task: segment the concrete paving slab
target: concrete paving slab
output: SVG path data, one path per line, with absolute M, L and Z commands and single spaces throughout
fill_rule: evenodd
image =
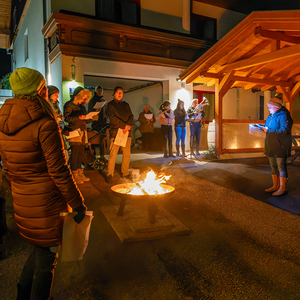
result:
M 183 235 L 188 234 L 192 231 L 171 214 L 163 208 L 159 207 L 155 217 L 155 223 L 151 224 L 148 219 L 148 215 L 147 210 L 142 207 L 131 205 L 133 204 L 126 204 L 126 210 L 123 216 L 118 216 L 117 214 L 119 206 L 115 205 L 109 206 L 101 206 L 100 210 L 119 238 L 121 242 L 131 242 L 155 240 L 174 235 Z

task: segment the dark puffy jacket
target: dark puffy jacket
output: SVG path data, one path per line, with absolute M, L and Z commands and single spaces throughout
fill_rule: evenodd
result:
M 107 122 L 106 118 L 106 114 L 107 104 L 105 104 L 101 109 L 98 115 L 98 120 L 93 121 L 92 125 L 92 129 L 98 131 L 99 131 L 105 126 Z M 88 104 L 88 110 L 89 114 L 91 112 L 97 111 L 94 107 L 97 102 L 105 102 L 105 99 L 104 101 L 103 96 L 98 96 L 95 92 L 93 96 L 91 99 Z
M 61 137 L 58 126 L 55 120 L 45 114 L 39 103 L 34 101 L 14 98 L 6 100 L 0 111 L 0 152 L 7 179 L 11 182 L 15 219 L 21 235 L 32 244 L 43 247 L 48 247 L 61 244 L 63 224 L 64 220 L 59 213 L 68 211 L 67 203 L 73 208 L 78 207 L 83 204 L 83 198 L 74 181 L 65 159 Z
M 130 107 L 128 103 L 122 100 L 120 101 L 114 99 L 108 103 L 107 112 L 107 114 L 110 120 L 110 137 L 112 138 L 116 137 L 118 129 L 118 128 L 125 129 L 126 125 L 132 126 L 133 122 L 133 115 Z M 130 129 L 128 137 L 131 137 L 132 132 Z
M 281 108 L 274 113 L 269 115 L 264 126 L 268 128 L 266 135 L 265 144 L 265 149 L 264 154 L 269 157 L 278 157 L 282 158 L 287 157 L 291 155 L 292 142 L 291 135 L 291 130 L 293 123 L 290 113 L 283 105 Z
M 85 106 L 81 104 L 75 104 L 72 99 L 65 103 L 64 108 L 64 116 L 65 120 L 69 125 L 69 126 L 72 130 L 80 128 L 83 132 L 87 130 L 87 126 L 86 125 L 87 121 L 85 120 L 80 120 L 79 117 L 81 115 L 87 115 L 87 112 Z

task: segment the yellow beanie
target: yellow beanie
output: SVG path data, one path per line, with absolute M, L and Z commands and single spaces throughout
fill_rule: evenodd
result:
M 19 68 L 17 69 L 10 75 L 9 80 L 12 90 L 15 95 L 34 95 L 38 94 L 46 84 L 45 78 L 44 77 L 41 73 L 36 70 L 24 67 L 23 68 Z

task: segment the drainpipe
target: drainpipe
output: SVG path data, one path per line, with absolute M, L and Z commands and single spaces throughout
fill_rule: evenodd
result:
M 192 7 L 191 2 L 190 0 L 183 0 L 182 18 L 182 26 L 186 31 L 190 31 L 190 21 L 191 11 Z
M 47 82 L 49 72 L 48 57 L 48 52 L 47 39 L 44 38 L 44 56 L 45 72 L 45 76 Z M 44 26 L 47 20 L 47 0 L 43 0 L 43 24 Z

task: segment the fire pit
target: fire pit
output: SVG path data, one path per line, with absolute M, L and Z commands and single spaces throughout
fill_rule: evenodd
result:
M 173 194 L 175 190 L 175 188 L 169 185 L 162 183 L 171 177 L 162 176 L 155 180 L 156 174 L 151 170 L 147 175 L 146 179 L 143 182 L 119 184 L 111 187 L 112 192 L 121 198 L 120 206 L 117 213 L 118 217 L 123 215 L 125 206 L 128 199 L 135 199 L 139 201 L 147 202 L 148 208 L 148 217 L 151 224 L 155 224 L 155 216 L 158 210 L 158 205 L 157 203 L 159 199 L 163 199 Z

